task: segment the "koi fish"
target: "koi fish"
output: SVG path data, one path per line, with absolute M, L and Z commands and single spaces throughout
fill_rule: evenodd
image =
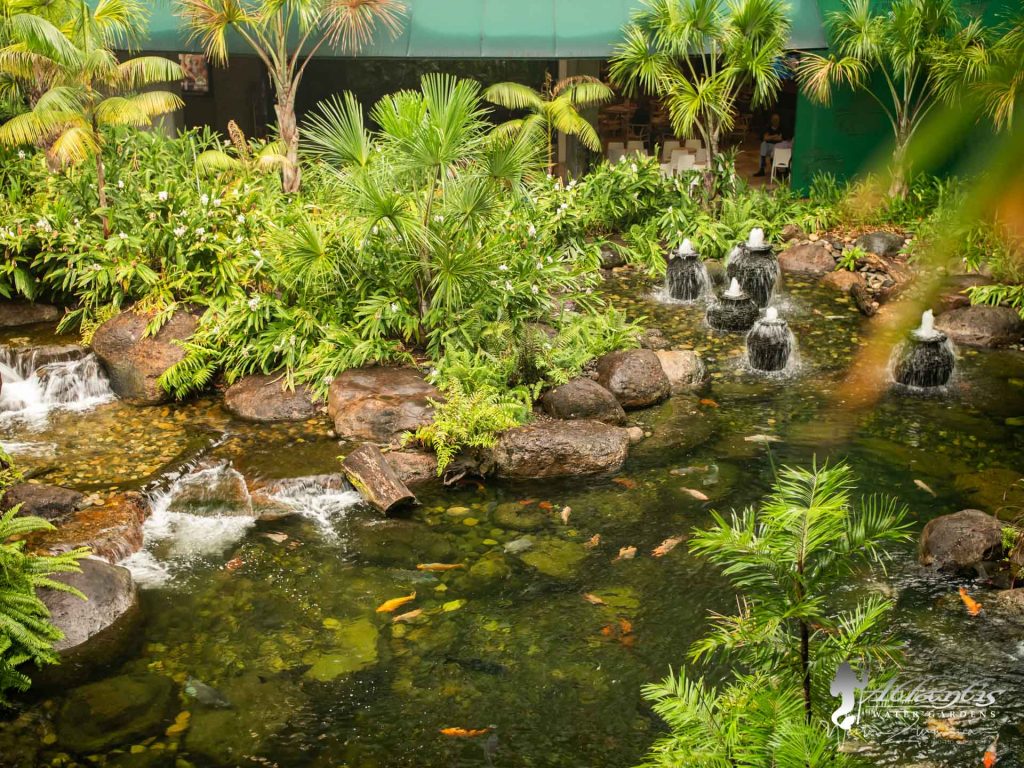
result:
M 700 501 L 708 501 L 709 497 L 705 494 L 695 489 L 689 488 L 683 488 L 679 489 L 693 498 Z
M 416 592 L 414 591 L 409 595 L 391 599 L 380 605 L 375 611 L 379 613 L 389 613 L 394 611 L 398 608 L 412 601 L 416 598 Z
M 985 751 L 983 759 L 983 764 L 984 768 L 992 768 L 996 763 L 998 759 L 997 756 L 997 747 L 999 738 L 998 733 L 993 741 Z
M 583 545 L 585 549 L 593 549 L 600 545 L 601 539 L 600 534 L 595 534 Z
M 490 732 L 490 728 L 476 729 L 466 729 L 458 727 L 442 728 L 439 732 L 444 736 L 456 738 L 472 738 L 484 735 Z
M 637 549 L 634 545 L 620 548 L 618 555 L 613 561 L 614 562 L 621 560 L 630 560 L 635 558 Z
M 520 500 L 519 499 L 518 503 L 523 506 L 528 506 L 533 504 L 537 502 L 537 500 L 533 498 L 526 499 Z
M 425 563 L 427 564 L 419 564 L 416 566 L 417 570 L 431 572 L 442 572 L 464 568 L 464 564 Z
M 393 623 L 409 622 L 417 618 L 423 614 L 423 609 L 414 609 L 414 610 L 398 615 L 393 618 Z
M 546 511 L 549 511 L 553 509 L 553 504 L 549 501 L 543 501 L 538 504 L 539 509 Z
M 714 408 L 718 408 L 719 404 L 715 401 L 709 398 L 704 398 L 699 401 L 700 405 Z
M 621 634 L 626 635 L 632 634 L 633 630 L 632 624 L 628 619 L 619 617 L 619 623 Z
M 568 525 L 569 520 L 572 510 L 571 506 L 564 506 L 560 513 L 560 518 L 563 524 L 564 525 Z
M 623 487 L 628 490 L 634 490 L 637 486 L 637 482 L 629 478 L 621 477 L 617 477 L 612 479 L 612 483 L 613 482 Z
M 685 536 L 677 536 L 675 537 L 666 538 L 662 543 L 652 550 L 651 554 L 655 557 L 662 557 L 668 554 L 680 544 L 684 540 Z
M 243 559 L 239 556 L 231 559 L 224 565 L 224 569 L 230 572 L 234 571 L 241 567 L 244 563 Z
M 584 600 L 589 603 L 596 606 L 605 606 L 606 602 L 599 597 L 591 593 L 586 593 L 582 596 Z
M 967 592 L 966 588 L 962 587 L 959 590 L 959 594 L 966 608 L 969 615 L 976 616 L 980 614 L 983 609 L 982 605 L 971 597 Z
M 935 497 L 938 495 L 927 484 L 922 481 L 918 479 L 914 479 L 913 482 L 915 486 L 924 491 L 930 494 L 931 496 Z

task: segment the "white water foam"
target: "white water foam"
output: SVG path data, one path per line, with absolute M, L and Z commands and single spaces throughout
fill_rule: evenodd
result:
M 361 502 L 362 498 L 359 493 L 349 487 L 337 487 L 317 477 L 282 480 L 270 498 L 298 514 L 312 521 L 326 538 L 335 539 L 337 535 L 334 528 L 334 522 L 348 510 Z
M 0 376 L 2 380 L 0 391 L 0 421 L 26 421 L 32 423 L 44 423 L 49 413 L 56 409 L 84 411 L 115 399 L 106 376 L 96 357 L 90 353 L 73 359 L 41 361 L 36 349 L 19 350 L 0 346 Z

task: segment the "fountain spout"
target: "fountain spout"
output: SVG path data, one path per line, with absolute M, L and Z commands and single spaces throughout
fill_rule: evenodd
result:
M 687 238 L 683 240 L 677 251 L 677 255 L 682 256 L 689 255 L 693 255 L 695 252 L 691 240 Z
M 759 228 L 753 228 L 750 233 L 747 243 L 748 248 L 755 249 L 760 249 L 765 247 L 765 238 L 763 229 Z
M 725 291 L 724 295 L 729 298 L 738 298 L 742 296 L 744 292 L 737 278 L 733 278 L 728 289 Z
M 932 339 L 936 338 L 939 334 L 934 327 L 934 313 L 930 309 L 923 312 L 920 327 L 914 331 L 914 336 L 919 339 L 924 340 Z

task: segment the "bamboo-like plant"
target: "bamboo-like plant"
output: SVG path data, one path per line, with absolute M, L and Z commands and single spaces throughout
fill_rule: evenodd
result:
M 284 144 L 287 163 L 282 166 L 282 183 L 287 193 L 297 192 L 301 183 L 301 170 L 298 159 L 300 133 L 295 110 L 295 101 L 302 78 L 311 59 L 323 49 L 338 46 L 346 52 L 355 53 L 369 42 L 379 26 L 395 35 L 400 30 L 405 4 L 399 0 L 180 0 L 181 14 L 191 31 L 192 39 L 197 40 L 214 62 L 222 64 L 228 61 L 228 34 L 236 32 L 266 66 L 274 89 L 279 138 Z
M 770 104 L 782 86 L 776 63 L 785 51 L 790 27 L 783 0 L 730 0 L 723 6 L 720 0 L 645 0 L 625 30 L 625 40 L 616 47 L 611 66 L 611 80 L 629 94 L 643 90 L 657 96 L 667 105 L 676 136 L 688 136 L 698 132 L 712 157 L 718 154 L 721 139 L 734 125 L 737 98 L 744 87 L 753 86 L 753 105 Z
M 598 79 L 590 76 L 574 76 L 556 82 L 548 72 L 543 87 L 539 91 L 521 83 L 507 82 L 495 84 L 486 89 L 482 95 L 487 101 L 512 110 L 527 110 L 531 113 L 527 117 L 511 120 L 499 126 L 499 133 L 516 133 L 522 131 L 545 140 L 548 172 L 553 173 L 553 146 L 556 131 L 577 137 L 586 148 L 595 152 L 601 152 L 601 141 L 593 125 L 579 111 L 608 101 L 615 95 L 612 89 Z
M 32 12 L 46 9 L 46 2 L 23 2 L 9 18 L 15 41 L 0 53 L 0 71 L 32 83 L 38 88 L 44 82 L 45 90 L 30 99 L 30 108 L 0 126 L 0 143 L 10 146 L 33 144 L 45 147 L 51 166 L 60 167 L 95 160 L 99 213 L 108 235 L 105 173 L 102 158 L 104 129 L 117 126 L 150 127 L 154 118 L 180 108 L 182 100 L 171 92 L 140 89 L 182 77 L 179 65 L 160 56 L 141 56 L 119 62 L 114 49 L 129 47 L 144 33 L 148 16 L 147 5 L 139 0 L 102 0 L 94 5 L 82 0 L 68 4 L 66 15 L 56 24 Z

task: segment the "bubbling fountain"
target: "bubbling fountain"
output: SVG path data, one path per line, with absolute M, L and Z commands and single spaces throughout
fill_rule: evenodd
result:
M 910 333 L 908 339 L 894 350 L 894 361 L 892 367 L 893 378 L 899 383 L 909 387 L 924 388 L 942 387 L 948 383 L 952 376 L 955 366 L 955 353 L 952 343 L 945 334 L 934 328 L 934 313 L 930 310 L 923 312 L 921 326 Z
M 669 255 L 665 286 L 668 297 L 677 301 L 691 302 L 699 300 L 710 291 L 711 283 L 706 265 L 694 249 L 689 239 L 685 239 L 677 250 Z
M 751 232 L 747 242 L 734 249 L 727 266 L 727 276 L 731 279 L 736 279 L 759 307 L 766 307 L 774 292 L 780 271 L 777 258 L 770 244 L 766 242 L 763 230 L 755 227 Z
M 795 339 L 786 321 L 780 318 L 775 307 L 768 307 L 764 317 L 757 321 L 747 336 L 747 355 L 750 366 L 755 370 L 767 372 L 776 372 L 784 370 L 788 364 L 795 346 Z
M 745 292 L 737 279 L 733 278 L 730 287 L 715 301 L 708 307 L 706 318 L 708 325 L 715 330 L 732 331 L 746 331 L 751 327 L 759 314 L 757 305 L 753 299 Z

